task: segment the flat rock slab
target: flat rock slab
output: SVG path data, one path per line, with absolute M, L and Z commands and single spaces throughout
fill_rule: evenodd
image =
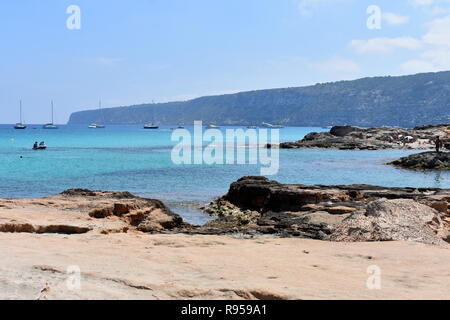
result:
M 222 236 L 157 235 L 125 233 L 104 235 L 91 233 L 69 236 L 54 234 L 0 233 L 0 252 L 7 253 L 7 258 L 0 259 L 0 299 L 167 299 L 253 299 L 450 299 L 450 276 L 448 269 L 450 262 L 450 250 L 435 246 L 403 242 L 363 243 L 336 243 L 303 239 L 261 239 L 245 240 Z M 375 267 L 381 269 L 381 290 L 370 290 L 366 285 Z M 80 272 L 80 287 L 67 287 L 74 275 L 74 270 Z

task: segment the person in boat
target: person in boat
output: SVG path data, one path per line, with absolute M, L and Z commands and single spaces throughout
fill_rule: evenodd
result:
M 38 149 L 38 142 L 36 141 L 33 146 L 33 149 Z

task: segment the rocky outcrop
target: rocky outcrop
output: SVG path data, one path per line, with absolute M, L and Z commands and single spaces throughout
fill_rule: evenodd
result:
M 231 184 L 229 192 L 206 207 L 204 211 L 216 219 L 201 226 L 193 226 L 184 222 L 180 216 L 174 213 L 158 200 L 141 198 L 125 193 L 79 190 L 72 190 L 55 196 L 38 199 L 0 199 L 0 233 L 56 233 L 69 235 L 86 233 L 104 235 L 126 233 L 179 233 L 213 235 L 240 235 L 251 237 L 266 235 L 274 237 L 297 237 L 324 240 L 334 239 L 343 241 L 403 239 L 416 239 L 423 242 L 432 243 L 430 233 L 421 237 L 414 236 L 425 230 L 424 224 L 433 221 L 440 221 L 433 229 L 438 238 L 447 239 L 450 222 L 450 190 L 403 188 L 388 188 L 365 185 L 335 186 L 314 186 L 281 184 L 263 177 L 244 177 Z M 399 209 L 388 209 L 394 212 L 399 212 L 396 217 L 409 210 L 412 218 L 406 217 L 398 222 L 385 214 L 381 216 L 380 226 L 386 220 L 391 229 L 382 228 L 383 233 L 379 232 L 372 220 L 368 221 L 365 216 L 373 217 L 371 209 L 376 201 L 390 201 L 410 201 L 408 208 L 402 208 L 403 202 L 388 202 L 393 205 L 399 205 Z M 360 223 L 363 236 L 347 232 L 354 229 L 351 222 Z M 410 232 L 410 236 L 402 238 L 396 234 L 395 224 L 402 227 L 400 235 Z M 420 225 L 415 219 L 422 216 L 426 212 L 426 221 Z M 414 224 L 411 230 L 407 230 L 409 224 Z M 430 220 L 431 212 L 436 216 Z M 336 230 L 340 230 L 341 234 L 336 234 Z M 348 235 L 347 239 L 342 234 Z
M 329 240 L 335 241 L 356 242 L 379 241 L 412 241 L 433 244 L 444 244 L 444 239 L 448 238 L 450 234 L 448 229 L 446 229 L 443 222 L 444 214 L 437 211 L 428 206 L 419 203 L 413 200 L 402 199 L 394 200 L 390 200 L 383 199 L 369 203 L 364 211 L 359 212 L 346 219 L 336 227 Z
M 337 239 L 332 236 L 342 225 L 346 225 L 355 217 L 364 216 L 367 211 L 372 212 L 378 201 L 393 201 L 387 203 L 393 206 L 399 204 L 398 212 L 413 210 L 410 214 L 415 217 L 422 215 L 422 211 L 425 207 L 428 212 L 427 221 L 431 221 L 430 212 L 435 213 L 442 223 L 439 237 L 448 238 L 444 230 L 450 230 L 450 190 L 435 189 L 395 188 L 389 188 L 367 185 L 325 186 L 284 185 L 263 177 L 244 177 L 231 184 L 229 191 L 225 196 L 212 202 L 204 211 L 218 218 L 195 231 L 197 232 L 214 233 L 228 233 L 237 232 L 251 234 L 271 234 L 284 237 L 303 237 L 322 240 Z M 400 224 L 406 225 L 410 223 L 418 226 L 414 219 L 405 218 Z M 421 241 L 429 243 L 431 238 L 424 235 L 423 238 L 416 237 L 417 241 Z M 408 201 L 409 209 L 403 209 L 404 201 Z M 392 235 L 392 240 L 401 238 Z M 384 237 L 380 236 L 380 240 L 390 238 Z M 392 227 L 397 222 L 392 220 Z M 414 239 L 413 235 L 407 239 Z M 370 229 L 370 223 L 366 227 Z
M 104 234 L 137 231 L 149 233 L 158 232 L 169 232 L 179 229 L 190 229 L 190 225 L 184 222 L 180 216 L 174 213 L 159 200 L 141 198 L 126 192 L 116 192 L 94 191 L 83 189 L 74 189 L 65 191 L 58 195 L 39 199 L 0 199 L 0 232 L 10 233 L 63 234 L 71 235 L 92 232 Z
M 447 135 L 446 131 L 449 126 L 445 124 L 434 125 L 419 127 L 410 130 L 406 129 L 385 127 L 364 129 L 359 127 L 347 126 L 335 126 L 329 132 L 311 133 L 306 136 L 301 141 L 280 143 L 279 147 L 285 149 L 312 148 L 330 149 L 351 150 L 369 150 L 392 149 L 428 149 L 433 148 L 433 141 L 438 134 L 445 138 Z M 272 148 L 277 146 L 271 145 L 267 146 Z
M 450 170 L 450 153 L 446 152 L 439 152 L 441 153 L 433 152 L 424 152 L 426 153 L 415 154 L 405 157 L 399 159 L 388 163 L 388 164 L 404 168 L 411 169 L 429 169 Z

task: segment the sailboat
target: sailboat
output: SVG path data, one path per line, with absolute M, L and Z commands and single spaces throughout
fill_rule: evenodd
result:
M 159 129 L 159 126 L 155 125 L 152 123 L 150 124 L 146 124 L 144 125 L 144 129 Z
M 27 128 L 27 126 L 22 123 L 22 102 L 20 99 L 20 122 L 15 125 L 14 128 L 17 129 L 22 130 Z
M 91 123 L 88 128 L 95 129 L 101 129 L 105 128 L 105 125 L 97 123 Z M 102 119 L 103 117 L 101 106 L 101 99 L 99 102 L 99 108 Z
M 265 122 L 263 122 L 262 125 L 263 127 L 268 128 L 274 129 L 277 128 L 284 128 L 284 126 L 280 125 L 272 124 Z
M 43 129 L 58 129 L 58 126 L 54 124 L 54 105 L 52 100 L 51 102 L 51 115 L 52 119 L 51 123 L 48 123 L 43 126 Z
M 152 123 L 149 123 L 144 125 L 144 129 L 152 129 L 154 130 L 159 129 L 159 126 L 155 125 L 152 121 Z M 153 112 L 153 121 L 155 117 L 155 112 L 154 105 L 152 110 Z M 153 102 L 152 102 L 153 104 L 155 103 Z

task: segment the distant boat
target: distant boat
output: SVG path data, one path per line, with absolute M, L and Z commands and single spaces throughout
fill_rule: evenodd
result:
M 95 129 L 101 129 L 105 128 L 105 125 L 98 123 L 91 123 L 88 127 L 88 128 Z M 103 115 L 102 111 L 101 100 L 99 102 L 99 109 L 101 118 L 103 119 Z
M 181 123 L 180 123 L 177 128 L 180 129 L 184 129 L 185 128 L 183 124 Z
M 211 123 L 207 125 L 209 128 L 219 128 L 221 127 L 212 123 Z
M 152 124 L 145 124 L 144 127 L 144 129 L 159 129 L 159 126 Z
M 42 142 L 38 144 L 37 143 L 33 146 L 33 150 L 46 150 L 47 148 L 47 147 L 44 142 Z
M 263 127 L 270 128 L 284 128 L 284 126 L 280 125 L 276 125 L 264 122 L 262 124 Z
M 152 122 L 150 123 L 148 123 L 144 125 L 144 129 L 148 129 L 153 130 L 159 129 L 159 126 L 158 126 L 154 124 L 155 118 L 155 108 L 153 105 L 152 110 Z M 154 104 L 154 101 L 152 101 L 152 104 Z
M 20 99 L 20 122 L 15 124 L 14 129 L 22 130 L 27 128 L 27 126 L 23 124 L 22 119 L 22 102 Z
M 52 100 L 51 102 L 51 116 L 52 120 L 51 123 L 48 123 L 43 126 L 43 129 L 58 129 L 58 126 L 54 124 L 54 105 Z
M 257 126 L 247 126 L 247 129 L 257 129 Z
M 105 128 L 105 125 L 94 123 L 93 123 L 89 125 L 88 128 L 95 129 L 100 129 Z

